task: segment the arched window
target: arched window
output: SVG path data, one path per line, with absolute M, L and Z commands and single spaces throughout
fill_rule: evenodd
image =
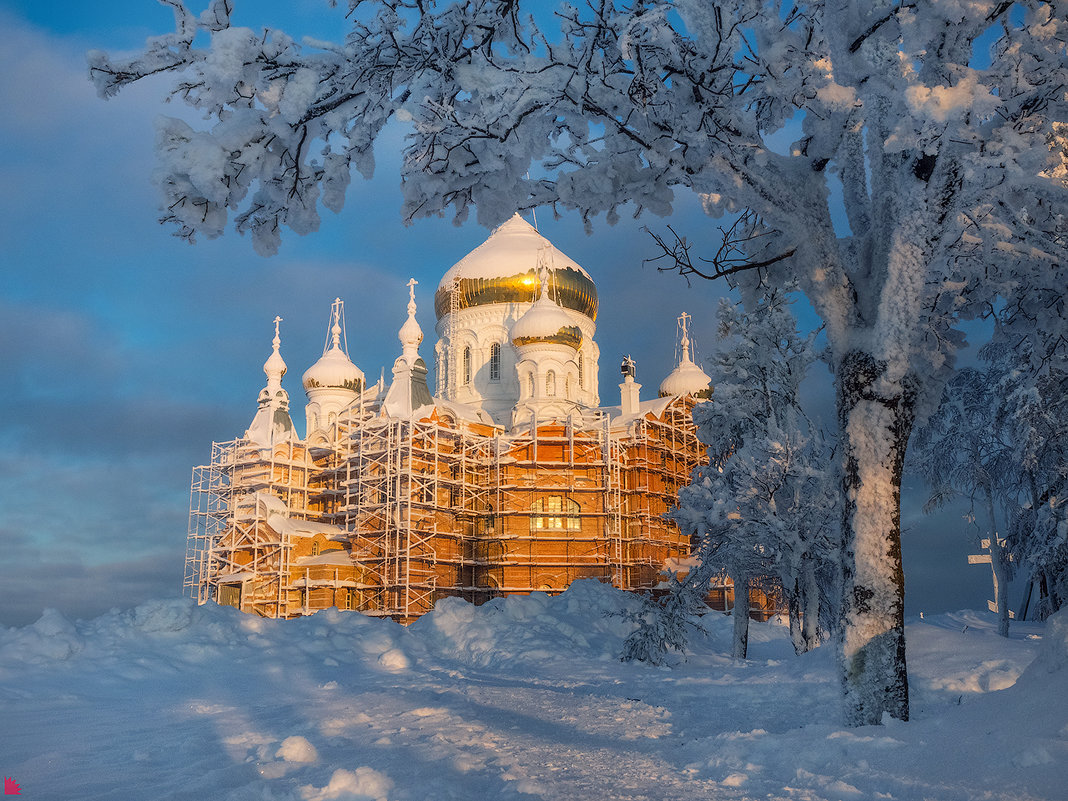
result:
M 578 502 L 571 498 L 559 495 L 550 495 L 536 500 L 531 506 L 533 514 L 531 518 L 531 531 L 580 531 L 582 522 L 578 516 L 580 509 Z
M 311 551 L 311 556 L 319 556 L 321 552 L 321 547 L 319 541 L 313 541 Z
M 571 398 L 571 379 L 570 375 L 565 377 L 565 399 L 570 400 Z
M 584 373 L 585 369 L 584 362 L 584 355 L 582 351 L 579 351 L 578 356 L 578 386 L 580 390 L 584 388 Z
M 533 373 L 528 373 L 528 396 L 533 398 L 535 394 L 535 379 Z
M 556 379 L 555 372 L 550 370 L 546 375 L 546 393 L 547 397 L 555 397 L 556 393 Z
M 490 350 L 489 373 L 489 380 L 495 382 L 500 380 L 501 344 L 496 342 L 491 344 Z
M 462 383 L 465 385 L 469 385 L 471 381 L 471 351 L 470 347 L 465 347 L 463 353 L 463 376 Z

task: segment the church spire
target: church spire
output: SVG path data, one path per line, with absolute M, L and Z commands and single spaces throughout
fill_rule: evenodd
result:
M 408 361 L 409 365 L 413 365 L 415 360 L 419 358 L 418 348 L 423 338 L 423 332 L 415 317 L 416 312 L 415 287 L 418 283 L 413 277 L 407 284 L 409 291 L 409 301 L 407 307 L 408 317 L 398 333 L 398 337 L 402 346 L 402 357 Z
M 279 325 L 283 318 L 277 315 L 274 319 L 275 333 L 272 341 L 273 351 L 264 364 L 263 369 L 267 377 L 267 385 L 264 391 L 269 392 L 271 396 L 280 391 L 284 393 L 280 382 L 287 370 L 287 366 L 280 353 L 280 330 Z
M 407 305 L 407 318 L 397 334 L 403 351 L 395 361 L 393 368 L 393 380 L 383 402 L 383 411 L 391 417 L 410 417 L 414 410 L 433 402 L 426 380 L 427 368 L 418 351 L 424 333 L 415 318 L 417 308 L 415 298 L 415 286 L 419 283 L 412 277 L 407 284 L 409 291 L 409 301 Z
M 259 407 L 245 437 L 261 447 L 269 447 L 279 442 L 297 438 L 289 411 L 289 397 L 281 382 L 287 370 L 287 366 L 280 353 L 280 315 L 274 318 L 274 337 L 272 341 L 272 351 L 263 366 L 267 381 L 265 388 L 260 392 L 258 400 Z

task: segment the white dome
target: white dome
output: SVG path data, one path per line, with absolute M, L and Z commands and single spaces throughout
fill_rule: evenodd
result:
M 498 226 L 486 240 L 447 271 L 439 283 L 438 290 L 449 289 L 455 278 L 490 278 L 505 277 L 527 272 L 540 266 L 538 260 L 544 249 L 547 265 L 555 269 L 573 269 L 589 279 L 589 274 L 573 260 L 559 250 L 518 214 L 514 214 L 510 219 Z M 531 291 L 538 285 L 536 277 L 531 283 Z
M 304 373 L 302 380 L 305 391 L 320 388 L 343 389 L 359 392 L 364 387 L 365 377 L 363 373 L 336 344 L 328 350 L 323 356 Z
M 678 364 L 659 386 L 659 397 L 683 395 L 691 395 L 702 398 L 711 397 L 710 377 L 692 360 L 690 353 L 691 341 L 689 336 L 687 322 L 691 317 L 684 312 L 679 318 L 680 347 L 681 353 Z
M 683 361 L 660 384 L 659 393 L 661 397 L 690 394 L 695 395 L 707 394 L 709 390 L 710 378 L 701 368 L 691 361 Z

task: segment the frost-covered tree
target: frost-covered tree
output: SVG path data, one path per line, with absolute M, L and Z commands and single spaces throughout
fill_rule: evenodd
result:
M 999 479 L 1007 486 L 1005 502 L 1008 527 L 1008 548 L 1016 563 L 1040 587 L 1039 615 L 1043 617 L 1060 609 L 1068 600 L 1068 418 L 1068 353 L 1065 349 L 1067 327 L 1047 332 L 1040 340 L 1013 337 L 1011 320 L 1007 327 L 999 326 L 991 343 L 983 348 L 980 355 L 989 365 L 998 428 L 1010 445 L 1011 469 Z
M 710 560 L 702 564 L 695 565 L 681 577 L 677 574 L 671 576 L 667 591 L 658 595 L 647 593 L 641 595 L 641 606 L 636 612 L 623 612 L 623 616 L 637 623 L 636 629 L 624 640 L 621 656 L 622 661 L 641 661 L 658 666 L 666 663 L 670 651 L 684 652 L 692 634 L 703 630 L 698 619 L 699 614 L 709 611 L 705 601 L 710 580 L 717 569 Z
M 914 446 L 913 461 L 930 486 L 931 492 L 925 511 L 940 507 L 958 496 L 970 501 L 969 517 L 985 521 L 983 529 L 989 539 L 995 603 L 999 613 L 999 635 L 1009 637 L 1009 610 L 1007 593 L 1012 574 L 1009 550 L 1003 546 L 1008 524 L 1016 507 L 1020 481 L 1020 466 L 1014 459 L 1014 450 L 997 395 L 1000 378 L 993 369 L 983 370 L 968 368 L 958 371 L 946 387 L 943 400 L 937 411 L 918 432 Z
M 1068 585 L 1068 536 L 1064 495 L 1068 485 L 1068 378 L 1062 333 L 1053 329 L 1040 338 L 1016 338 L 1003 320 L 996 326 L 993 340 L 978 352 L 985 367 L 961 369 L 948 384 L 940 407 L 918 433 L 913 461 L 932 486 L 928 508 L 941 505 L 956 495 L 971 501 L 970 517 L 985 521 L 984 532 L 989 536 L 996 605 L 999 611 L 999 633 L 1008 637 L 1010 615 L 1005 591 L 1017 565 L 1037 581 L 1042 590 L 1043 615 L 1058 609 Z
M 680 491 L 679 508 L 674 515 L 684 529 L 701 533 L 698 558 L 724 567 L 735 582 L 735 656 L 745 658 L 749 617 L 748 591 L 751 580 L 777 574 L 786 594 L 795 649 L 800 653 L 817 644 L 820 601 L 826 603 L 837 550 L 832 543 L 835 511 L 834 473 L 823 437 L 801 408 L 800 386 L 816 357 L 813 334 L 800 337 L 787 294 L 789 288 L 769 287 L 759 302 L 747 310 L 722 300 L 718 312 L 719 344 L 708 365 L 715 392 L 714 401 L 694 409 L 699 438 L 708 447 L 709 465 L 695 470 L 693 483 Z
M 1026 308 L 1040 287 L 1063 287 L 1064 184 L 1068 22 L 1061 3 L 1038 0 L 944 0 L 933 4 L 892 0 L 607 0 L 562 8 L 542 27 L 521 12 L 522 0 L 348 0 L 352 30 L 342 43 L 298 42 L 278 31 L 253 31 L 230 26 L 230 0 L 214 0 L 200 17 L 170 0 L 177 18 L 175 33 L 150 40 L 143 54 L 123 60 L 92 52 L 89 72 L 104 96 L 149 74 L 176 73 L 175 94 L 216 121 L 204 130 L 168 120 L 159 133 L 166 215 L 182 236 L 218 235 L 231 214 L 261 252 L 274 252 L 283 226 L 301 233 L 316 228 L 319 204 L 339 209 L 353 168 L 370 172 L 374 140 L 393 116 L 410 127 L 403 176 L 406 218 L 443 213 L 450 205 L 461 220 L 474 205 L 483 224 L 497 223 L 519 208 L 549 205 L 614 220 L 624 205 L 668 215 L 678 188 L 699 193 L 711 215 L 741 213 L 708 263 L 690 260 L 688 241 L 672 247 L 683 269 L 736 277 L 744 290 L 792 274 L 826 324 L 837 388 L 838 446 L 842 467 L 843 622 L 840 659 L 848 722 L 861 724 L 908 716 L 900 545 L 900 480 L 905 449 L 916 417 L 937 401 L 960 339 L 952 327 L 957 318 L 1005 301 Z

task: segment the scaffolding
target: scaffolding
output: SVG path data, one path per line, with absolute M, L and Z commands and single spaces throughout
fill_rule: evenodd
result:
M 666 561 L 688 557 L 691 543 L 665 515 L 677 501 L 677 491 L 704 456 L 691 422 L 692 399 L 679 398 L 617 430 L 607 413 L 561 421 L 537 421 L 507 433 L 493 425 L 462 419 L 440 405 L 425 420 L 383 416 L 379 405 L 360 402 L 339 415 L 330 440 L 309 448 L 295 440 L 264 450 L 245 440 L 214 444 L 211 464 L 193 470 L 185 590 L 201 603 L 212 600 L 269 617 L 291 617 L 335 605 L 409 623 L 428 611 L 443 597 L 458 596 L 477 603 L 510 593 L 561 592 L 577 578 L 598 578 L 624 590 L 656 587 Z M 329 564 L 309 564 L 309 538 L 292 539 L 287 526 L 272 525 L 262 502 L 263 493 L 284 503 L 288 518 L 336 528 Z
M 288 617 L 292 611 L 292 589 L 290 585 L 292 541 L 287 530 L 278 531 L 268 524 L 268 512 L 260 498 L 263 493 L 283 503 L 287 516 L 308 520 L 316 514 L 309 506 L 309 480 L 317 468 L 302 443 L 290 440 L 266 449 L 246 439 L 213 443 L 211 464 L 194 468 L 191 486 L 190 521 L 184 584 L 185 592 L 201 603 L 211 600 L 266 617 Z

